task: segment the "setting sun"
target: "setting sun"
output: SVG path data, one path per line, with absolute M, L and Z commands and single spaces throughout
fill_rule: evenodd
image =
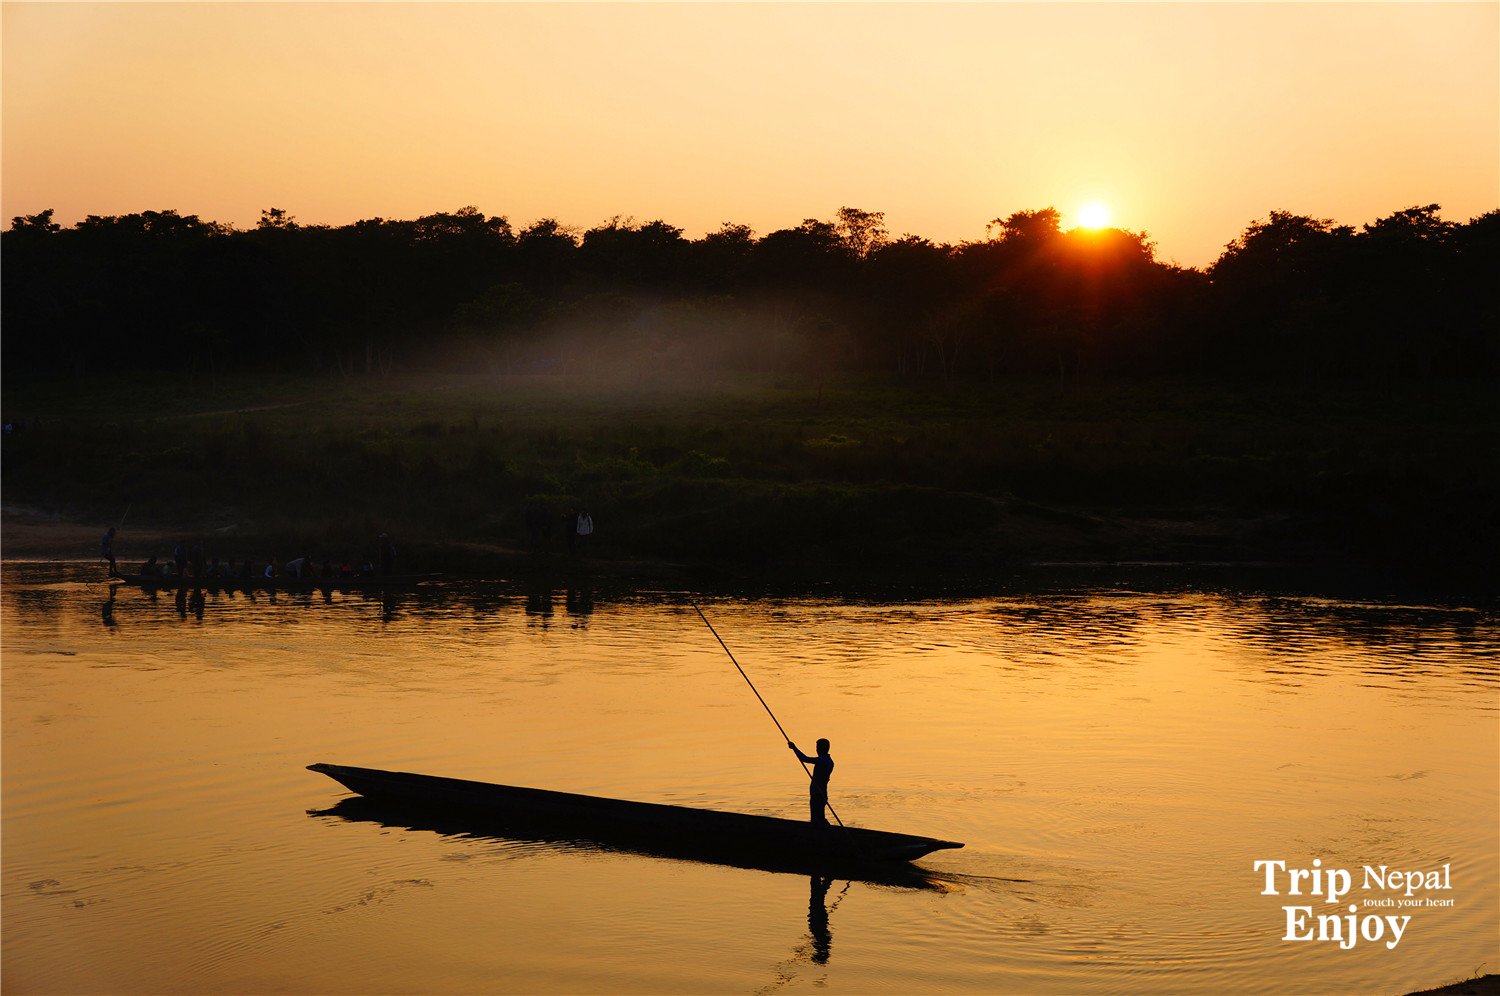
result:
M 1105 205 L 1096 202 L 1085 205 L 1081 208 L 1078 215 L 1080 226 L 1087 228 L 1102 228 L 1108 224 L 1110 217 L 1109 209 Z

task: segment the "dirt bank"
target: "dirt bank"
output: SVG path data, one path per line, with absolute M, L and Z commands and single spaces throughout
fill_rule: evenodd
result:
M 35 508 L 7 506 L 0 510 L 0 558 L 12 560 L 100 560 L 100 540 L 106 529 L 115 523 L 87 523 L 71 520 L 59 514 Z M 158 546 L 166 540 L 165 535 L 153 530 L 146 530 L 132 537 L 132 542 L 145 546 Z
M 1488 974 L 1483 976 L 1449 984 L 1441 987 L 1408 994 L 1405 996 L 1500 996 L 1500 975 Z

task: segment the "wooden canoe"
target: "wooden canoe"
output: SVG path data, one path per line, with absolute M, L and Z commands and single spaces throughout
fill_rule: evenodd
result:
M 434 574 L 398 575 L 307 577 L 300 578 L 287 576 L 268 577 L 184 577 L 172 575 L 157 576 L 136 574 L 114 575 L 109 580 L 144 588 L 160 590 L 197 589 L 227 591 L 281 591 L 358 590 L 407 587 L 418 585 L 442 576 Z
M 318 763 L 307 768 L 327 775 L 365 798 L 462 814 L 489 827 L 583 839 L 663 853 L 678 852 L 715 861 L 714 854 L 774 860 L 797 866 L 837 863 L 907 862 L 940 849 L 964 847 L 963 843 L 855 827 L 821 826 L 782 818 L 622 800 L 375 769 Z

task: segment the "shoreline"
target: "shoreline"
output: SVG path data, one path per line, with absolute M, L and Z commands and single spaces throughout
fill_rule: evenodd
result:
M 1497 996 L 1500 992 L 1500 974 L 1492 974 L 1475 977 L 1429 989 L 1404 994 L 1404 996 Z
M 1413 571 L 1398 564 L 1367 564 L 1336 558 L 1267 558 L 1241 548 L 1223 549 L 1195 544 L 1188 548 L 1102 550 L 1085 545 L 1072 547 L 1050 532 L 1027 543 L 963 548 L 938 543 L 923 552 L 882 550 L 863 558 L 841 557 L 819 549 L 802 558 L 758 561 L 656 558 L 596 550 L 587 554 L 477 541 L 400 541 L 403 568 L 418 573 L 438 573 L 455 582 L 557 577 L 672 585 L 703 590 L 776 591 L 829 589 L 876 596 L 890 591 L 933 590 L 959 594 L 1078 585 L 1133 585 L 1145 579 L 1185 579 L 1208 588 L 1241 588 L 1353 598 L 1407 598 L 1491 608 L 1499 595 L 1493 581 L 1464 572 Z M 88 524 L 66 514 L 24 505 L 0 505 L 0 561 L 98 564 L 102 581 L 106 576 L 98 542 L 109 524 Z M 151 523 L 127 524 L 116 537 L 115 550 L 120 573 L 129 573 L 151 553 L 167 561 L 174 544 L 192 536 L 207 539 L 210 556 L 274 548 L 275 540 L 249 529 L 164 529 Z
M 173 396 L 171 407 L 147 406 L 115 380 L 66 385 L 17 384 L 11 392 L 45 419 L 7 440 L 0 557 L 95 558 L 103 529 L 125 517 L 115 548 L 122 570 L 200 537 L 209 556 L 265 562 L 307 555 L 356 565 L 374 554 L 376 535 L 390 533 L 406 570 L 479 578 L 508 573 L 587 569 L 601 574 L 724 578 L 746 583 L 975 583 L 1035 571 L 1179 570 L 1318 574 L 1374 588 L 1498 595 L 1494 469 L 1478 458 L 1492 443 L 1492 406 L 1473 389 L 1446 389 L 1440 398 L 1363 390 L 1307 394 L 1171 381 L 1101 383 L 1070 391 L 1027 380 L 962 391 L 917 391 L 874 376 L 855 379 L 818 403 L 776 378 L 741 378 L 691 391 L 621 392 L 581 379 L 495 385 L 473 377 L 412 376 L 385 381 L 262 379 Z M 583 557 L 566 553 L 565 513 L 586 508 L 598 526 Z

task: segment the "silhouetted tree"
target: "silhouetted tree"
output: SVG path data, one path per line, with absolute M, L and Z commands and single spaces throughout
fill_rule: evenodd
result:
M 522 282 L 535 293 L 544 297 L 554 297 L 572 281 L 578 242 L 575 233 L 552 218 L 545 218 L 537 221 L 521 232 L 517 240 L 517 267 Z
M 840 207 L 833 229 L 844 246 L 853 256 L 863 259 L 887 242 L 888 236 L 884 223 L 884 212 L 870 212 L 848 207 Z
M 1222 330 L 1224 367 L 1249 372 L 1295 373 L 1304 378 L 1316 375 L 1329 358 L 1316 337 L 1318 328 L 1342 321 L 1337 302 L 1348 295 L 1354 235 L 1349 226 L 1337 226 L 1330 220 L 1273 211 L 1266 221 L 1254 221 L 1241 236 L 1230 242 L 1209 272 L 1213 284 L 1216 319 Z
M 922 352 L 932 344 L 927 325 L 936 316 L 945 316 L 967 297 L 962 273 L 955 263 L 952 249 L 909 234 L 897 240 L 882 242 L 866 256 L 858 298 L 866 304 L 861 320 L 879 363 L 903 375 L 915 375 L 921 370 Z
M 640 225 L 615 217 L 605 224 L 586 231 L 578 251 L 578 266 L 595 285 L 612 289 L 660 292 L 680 287 L 689 244 L 682 238 L 682 230 L 659 220 Z
M 13 216 L 10 232 L 21 236 L 54 234 L 61 230 L 61 226 L 53 221 L 54 209 L 49 208 L 35 215 L 29 216 Z
M 835 370 L 861 366 L 944 383 L 1050 373 L 1061 377 L 1207 373 L 1287 379 L 1500 376 L 1500 319 L 1492 276 L 1500 267 L 1500 211 L 1450 223 L 1433 204 L 1409 207 L 1355 228 L 1279 210 L 1251 223 L 1206 272 L 1161 264 L 1146 233 L 1115 229 L 1062 231 L 1056 208 L 1022 210 L 992 220 L 985 240 L 949 247 L 912 235 L 891 239 L 882 213 L 842 206 L 831 222 L 813 218 L 758 238 L 747 226 L 730 224 L 691 242 L 668 222 L 614 218 L 581 234 L 547 218 L 515 233 L 507 220 L 469 206 L 407 220 L 369 219 L 342 226 L 303 225 L 282 208 L 267 208 L 249 232 L 169 210 L 86 219 L 64 229 L 50 211 L 15 217 L 0 243 L 4 272 L 4 367 L 9 377 L 134 368 L 214 375 L 227 368 L 333 369 L 380 374 L 403 364 L 448 362 L 452 343 L 478 350 L 491 370 L 610 371 L 643 356 L 659 368 L 721 369 L 724 365 L 804 371 L 820 383 Z
M 280 208 L 262 209 L 260 221 L 256 224 L 258 229 L 272 229 L 295 230 L 297 226 L 294 218 L 291 214 Z
M 718 293 L 743 292 L 748 285 L 750 265 L 755 248 L 754 232 L 747 226 L 725 222 L 718 231 L 707 234 L 693 245 L 690 258 L 698 284 L 707 290 Z

